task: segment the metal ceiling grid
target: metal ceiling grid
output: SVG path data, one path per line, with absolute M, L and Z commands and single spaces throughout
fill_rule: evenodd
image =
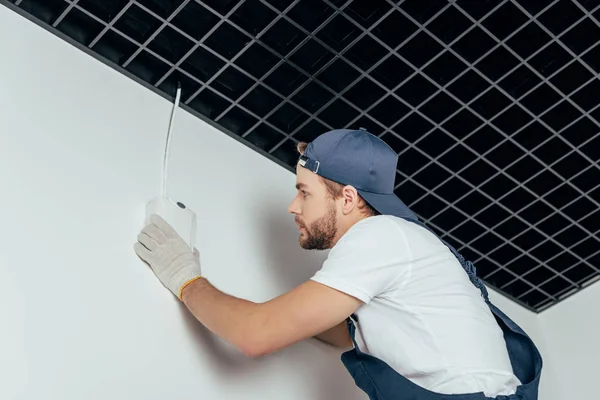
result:
M 600 1 L 562 0 L 547 2 L 516 0 L 493 1 L 287 0 L 2 0 L 0 2 L 163 96 L 172 100 L 178 80 L 182 85 L 182 103 L 186 109 L 293 172 L 297 157 L 295 145 L 299 140 L 309 141 L 328 129 L 363 126 L 386 141 L 399 154 L 396 193 L 429 225 L 475 264 L 479 275 L 488 285 L 537 313 L 573 294 L 600 277 L 600 79 Z

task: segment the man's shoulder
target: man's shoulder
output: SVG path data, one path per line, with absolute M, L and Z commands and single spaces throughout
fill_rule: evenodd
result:
M 390 215 L 378 215 L 361 220 L 349 229 L 336 246 L 345 250 L 352 249 L 385 253 L 393 254 L 404 251 L 415 257 L 422 258 L 437 255 L 441 252 L 445 253 L 449 251 L 435 234 L 417 223 L 398 217 Z
M 375 247 L 381 249 L 387 245 L 396 248 L 406 242 L 405 224 L 410 224 L 410 222 L 397 217 L 386 215 L 379 215 L 366 218 L 353 225 L 339 241 L 337 247 L 357 247 L 368 248 Z
M 368 217 L 356 223 L 348 232 L 352 235 L 356 236 L 363 235 L 369 236 L 376 235 L 390 236 L 403 235 L 404 231 L 412 229 L 413 227 L 417 227 L 417 225 L 402 218 L 390 215 L 378 215 L 376 216 Z

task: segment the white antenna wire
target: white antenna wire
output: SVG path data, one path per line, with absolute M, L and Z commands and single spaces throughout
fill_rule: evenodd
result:
M 180 99 L 181 93 L 181 86 L 179 82 L 177 85 L 177 92 L 175 101 L 172 109 L 171 118 L 169 124 L 166 141 L 163 162 L 162 190 L 162 196 L 166 198 L 167 191 L 168 163 L 168 159 L 170 144 L 171 133 L 175 116 L 175 112 L 178 107 Z

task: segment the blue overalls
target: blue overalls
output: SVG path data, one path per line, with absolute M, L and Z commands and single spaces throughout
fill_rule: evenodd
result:
M 341 358 L 343 363 L 354 379 L 357 386 L 367 393 L 371 400 L 491 400 L 482 393 L 455 394 L 449 395 L 432 392 L 410 381 L 398 373 L 382 360 L 361 351 L 358 346 L 355 339 L 355 326 L 353 320 L 357 318 L 353 314 L 347 321 L 348 330 L 354 345 L 354 349 L 343 353 Z M 477 278 L 475 268 L 471 262 L 464 259 L 451 245 L 440 239 L 454 254 L 458 259 L 474 285 L 479 288 L 483 297 L 496 319 L 503 332 L 514 373 L 522 384 L 517 389 L 515 394 L 508 396 L 503 395 L 495 397 L 496 400 L 537 400 L 539 383 L 542 366 L 542 358 L 534 343 L 519 326 L 489 301 L 487 291 L 482 281 Z M 405 206 L 406 210 L 399 216 L 404 219 L 418 224 L 436 234 L 426 226 Z

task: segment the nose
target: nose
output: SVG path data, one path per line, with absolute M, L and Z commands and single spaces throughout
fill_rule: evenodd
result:
M 288 208 L 288 212 L 298 215 L 300 213 L 300 209 L 298 203 L 298 196 L 296 196 L 289 206 Z

